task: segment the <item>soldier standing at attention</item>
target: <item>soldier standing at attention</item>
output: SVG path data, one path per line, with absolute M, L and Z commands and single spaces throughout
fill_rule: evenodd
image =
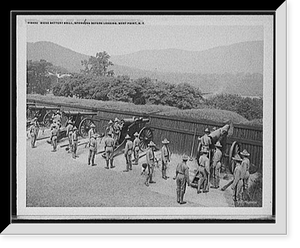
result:
M 75 157 L 79 157 L 76 155 L 78 144 L 78 131 L 76 126 L 73 127 L 72 138 L 72 156 L 75 160 L 77 158 Z
M 139 135 L 136 131 L 134 134 L 135 138 L 133 142 L 133 146 L 134 158 L 134 164 L 137 165 L 138 165 L 139 158 L 139 154 L 140 148 L 139 146 L 140 142 Z
M 57 147 L 57 143 L 58 129 L 55 125 L 51 130 L 50 140 L 53 147 L 53 148 L 52 152 L 56 152 Z
M 31 121 L 31 126 L 30 124 L 29 130 L 31 141 L 31 147 L 33 148 L 37 147 L 35 145 L 38 133 L 38 129 L 37 124 L 35 121 Z
M 204 193 L 210 192 L 209 191 L 209 180 L 210 168 L 208 156 L 208 151 L 206 147 L 204 147 L 201 152 L 202 152 L 202 154 L 199 159 L 199 165 L 198 169 L 199 175 L 198 187 L 197 192 L 198 194 L 202 192 L 201 189 L 202 188 Z
M 88 135 L 89 143 L 92 137 L 92 135 L 96 134 L 95 127 L 96 126 L 92 123 L 90 126 L 90 128 L 88 132 Z
M 166 138 L 162 141 L 162 143 L 163 145 L 161 149 L 161 153 L 162 169 L 162 178 L 166 180 L 168 178 L 166 174 L 167 170 L 168 164 L 170 161 L 170 151 L 168 146 L 169 142 Z
M 149 183 L 155 183 L 157 182 L 153 181 L 153 175 L 155 163 L 156 159 L 154 154 L 154 150 L 155 146 L 154 142 L 150 141 L 148 145 L 149 149 L 146 152 L 146 160 L 148 167 L 148 177 L 147 175 L 145 185 L 148 186 L 149 186 Z
M 241 166 L 244 168 L 246 168 L 246 170 L 245 174 L 243 178 L 243 188 L 244 192 L 247 192 L 248 187 L 248 183 L 250 174 L 249 170 L 250 166 L 250 159 L 249 161 L 250 152 L 249 154 L 245 148 L 241 153 L 240 151 L 240 153 L 242 160 Z
M 185 204 L 186 203 L 183 199 L 185 192 L 186 188 L 186 184 L 188 184 L 188 186 L 190 186 L 189 177 L 189 169 L 187 165 L 188 156 L 184 155 L 183 154 L 182 161 L 182 162 L 177 165 L 176 170 L 176 174 L 175 179 L 176 177 L 176 182 L 177 188 L 176 186 L 177 198 L 177 202 L 181 204 Z
M 132 170 L 132 160 L 133 143 L 130 139 L 130 136 L 127 134 L 125 138 L 126 141 L 124 153 L 126 161 L 126 170 L 122 171 L 125 172 L 129 172 L 127 171 Z
M 66 136 L 68 137 L 69 145 L 68 153 L 70 153 L 72 149 L 72 139 L 73 123 L 71 119 L 69 120 L 68 120 L 67 124 L 68 122 L 68 124 L 66 128 Z
M 215 144 L 216 149 L 213 156 L 212 161 L 212 173 L 213 183 L 212 188 L 216 188 L 215 189 L 219 188 L 220 178 L 221 161 L 222 155 L 222 151 L 219 149 L 223 147 L 222 146 L 219 141 Z
M 89 144 L 89 153 L 88 160 L 88 164 L 89 166 L 91 161 L 92 162 L 92 166 L 97 165 L 94 162 L 95 156 L 97 152 L 97 146 L 96 135 L 94 134 L 92 134 L 91 137 Z
M 234 179 L 231 188 L 233 191 L 233 201 L 235 202 L 240 200 L 241 198 L 242 191 L 243 185 L 243 180 L 245 176 L 247 171 L 246 167 L 242 167 L 241 163 L 243 160 L 239 157 L 241 156 L 234 156 L 236 157 L 232 158 L 236 163 L 236 166 L 233 173 Z
M 106 169 L 109 169 L 109 162 L 110 164 L 110 168 L 114 168 L 113 163 L 113 157 L 114 143 L 114 139 L 112 137 L 112 133 L 110 132 L 108 132 L 108 137 L 105 139 L 104 144 L 105 155 L 106 163 Z
M 108 125 L 106 129 L 106 132 L 107 136 L 109 132 L 110 133 L 112 134 L 112 139 L 113 137 L 114 130 L 113 127 L 113 122 L 111 119 L 108 123 Z

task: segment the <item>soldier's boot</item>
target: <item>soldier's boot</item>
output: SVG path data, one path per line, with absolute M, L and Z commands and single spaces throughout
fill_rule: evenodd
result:
M 177 203 L 180 203 L 180 191 L 177 190 L 176 193 L 177 191 Z
M 109 169 L 109 160 L 106 160 L 106 167 L 104 168 Z
M 113 164 L 113 158 L 110 162 L 110 168 L 115 168 L 115 166 Z
M 186 201 L 183 200 L 184 194 L 181 190 L 180 193 L 180 204 L 186 204 Z

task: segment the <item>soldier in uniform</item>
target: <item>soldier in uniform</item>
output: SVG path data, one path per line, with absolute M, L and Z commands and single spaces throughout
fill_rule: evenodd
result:
M 110 133 L 112 134 L 112 138 L 115 138 L 113 137 L 114 131 L 113 126 L 113 122 L 111 119 L 108 123 L 108 126 L 106 128 L 106 132 L 107 136 L 109 132 Z
M 200 155 L 200 153 L 204 146 L 208 151 L 208 157 L 210 160 L 210 148 L 212 144 L 212 142 L 209 136 L 207 136 L 211 133 L 210 132 L 208 128 L 207 128 L 204 130 L 205 134 L 203 136 L 198 138 L 199 142 L 198 149 L 197 148 L 198 153 L 196 153 Z M 197 160 L 199 159 L 198 157 Z
M 96 126 L 92 123 L 91 122 L 90 128 L 88 132 L 88 135 L 89 143 L 92 137 L 92 135 L 96 134 L 95 127 Z
M 163 145 L 161 149 L 161 153 L 162 169 L 162 178 L 166 180 L 168 178 L 166 174 L 167 170 L 168 164 L 170 161 L 170 155 L 171 155 L 169 147 L 168 148 L 169 141 L 165 138 L 162 142 Z
M 114 168 L 113 163 L 113 157 L 114 143 L 114 139 L 112 137 L 112 133 L 110 132 L 108 132 L 108 137 L 105 139 L 104 144 L 105 155 L 106 163 L 106 169 L 109 169 L 109 165 L 110 163 L 110 168 Z
M 68 137 L 69 145 L 68 153 L 70 153 L 72 149 L 72 136 L 73 128 L 73 124 L 72 120 L 69 119 L 67 123 L 68 123 L 67 127 L 66 128 L 66 136 Z
M 148 145 L 149 148 L 146 152 L 146 159 L 148 167 L 148 177 L 147 175 L 145 185 L 148 186 L 149 186 L 149 183 L 155 183 L 155 181 L 153 181 L 153 176 L 154 168 L 156 160 L 154 153 L 154 150 L 155 146 L 154 142 L 150 141 Z
M 241 166 L 246 169 L 245 176 L 243 178 L 243 189 L 244 193 L 246 193 L 248 189 L 248 183 L 250 174 L 249 170 L 250 166 L 250 161 L 249 159 L 250 153 L 245 149 L 241 152 L 240 153 L 242 160 Z
M 50 133 L 51 131 L 50 140 L 53 148 L 52 152 L 56 152 L 57 146 L 58 131 L 58 127 L 57 129 L 56 125 L 51 129 Z
M 188 186 L 190 186 L 189 175 L 189 169 L 187 165 L 188 156 L 184 155 L 183 154 L 182 161 L 182 162 L 177 165 L 176 170 L 176 182 L 177 188 L 176 186 L 177 198 L 177 202 L 180 204 L 184 204 L 186 203 L 183 199 L 185 192 L 186 188 L 186 184 L 188 184 Z
M 140 148 L 139 146 L 140 142 L 139 135 L 136 131 L 134 134 L 135 138 L 133 142 L 133 146 L 134 158 L 134 164 L 137 165 L 138 165 L 139 158 L 139 154 Z
M 127 171 L 132 170 L 132 157 L 133 147 L 133 143 L 130 139 L 130 136 L 127 134 L 125 138 L 126 142 L 124 152 L 125 157 L 126 161 L 126 170 L 122 171 L 125 172 L 129 172 Z
M 236 157 L 232 158 L 235 162 L 236 164 L 233 175 L 234 177 L 233 184 L 232 182 L 231 188 L 233 191 L 233 201 L 238 201 L 241 199 L 241 195 L 243 186 L 243 179 L 246 174 L 246 168 L 241 166 L 241 162 L 244 161 L 239 157 L 241 156 L 234 156 Z
M 222 146 L 219 141 L 215 144 L 215 148 L 216 147 L 212 160 L 212 178 L 213 180 L 212 185 L 213 183 L 212 188 L 216 188 L 215 189 L 219 188 L 220 178 L 221 161 L 222 155 L 222 151 L 219 149 L 223 147 Z
M 38 134 L 38 130 L 39 130 L 37 125 L 38 125 L 36 121 L 32 120 L 31 123 L 30 128 L 29 126 L 29 130 L 31 141 L 31 147 L 33 148 L 37 147 L 35 145 Z
M 78 131 L 76 126 L 73 127 L 72 138 L 72 156 L 75 160 L 77 158 L 75 157 L 79 157 L 76 155 L 78 144 Z
M 92 134 L 91 137 L 89 144 L 89 153 L 88 160 L 88 164 L 89 166 L 91 162 L 93 167 L 95 164 L 94 162 L 95 156 L 97 152 L 97 146 L 96 135 L 94 134 Z
M 201 190 L 202 188 L 204 193 L 210 192 L 209 191 L 209 184 L 210 164 L 209 164 L 210 162 L 208 158 L 208 151 L 206 147 L 203 147 L 202 151 L 202 154 L 199 159 L 198 173 L 199 175 L 198 188 L 197 192 L 198 194 L 202 192 Z

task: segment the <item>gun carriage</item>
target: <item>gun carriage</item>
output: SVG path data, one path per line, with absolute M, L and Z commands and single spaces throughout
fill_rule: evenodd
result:
M 39 106 L 34 103 L 27 103 L 27 109 L 26 113 L 27 117 L 27 127 L 29 126 L 31 121 L 33 118 L 37 118 L 37 121 L 40 126 L 49 127 L 52 121 L 52 117 L 54 113 L 55 115 L 55 111 L 60 110 L 60 107 L 59 107 Z
M 121 126 L 121 130 L 117 133 L 115 138 L 116 142 L 116 146 L 114 152 L 114 156 L 116 156 L 122 153 L 125 146 L 126 141 L 125 138 L 127 134 L 131 137 L 131 140 L 134 140 L 134 133 L 138 132 L 138 136 L 140 140 L 140 150 L 143 151 L 147 148 L 150 141 L 153 141 L 153 130 L 147 125 L 150 121 L 150 119 L 146 117 L 134 117 L 130 118 L 125 118 L 120 120 Z

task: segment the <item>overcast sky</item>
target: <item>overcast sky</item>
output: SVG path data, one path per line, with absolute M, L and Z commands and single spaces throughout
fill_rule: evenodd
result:
M 111 55 L 125 54 L 148 49 L 161 49 L 174 48 L 192 51 L 199 51 L 218 46 L 231 44 L 245 41 L 264 40 L 264 29 L 262 25 L 214 25 L 209 24 L 207 25 L 189 25 L 185 22 L 181 24 L 180 22 L 173 24 L 169 22 L 157 24 L 145 21 L 145 25 L 69 25 L 49 24 L 27 25 L 27 42 L 50 41 L 73 50 L 77 52 L 89 55 L 94 55 L 100 51 L 106 51 Z

